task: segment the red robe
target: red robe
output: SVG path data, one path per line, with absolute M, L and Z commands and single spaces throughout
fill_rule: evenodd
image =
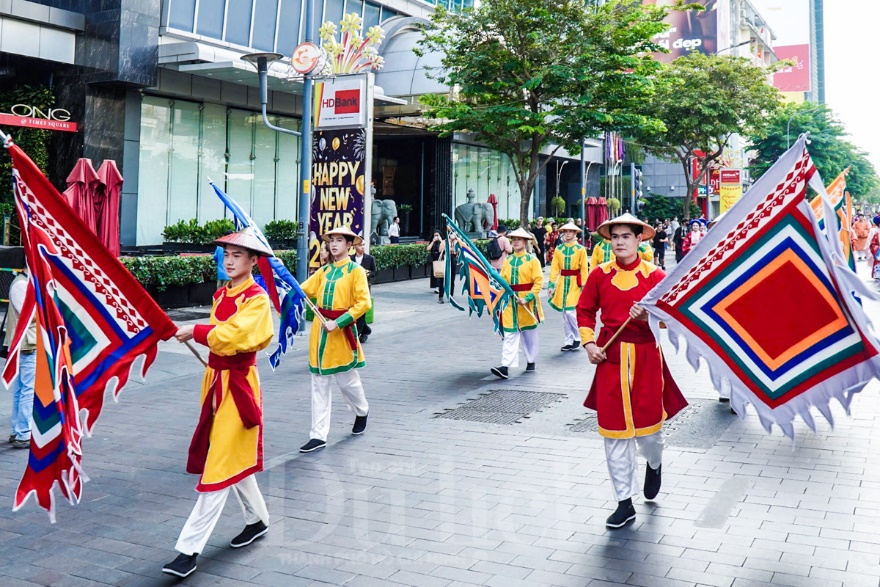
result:
M 672 417 L 688 404 L 671 376 L 659 346 L 646 321 L 631 321 L 606 352 L 607 359 L 597 366 L 596 373 L 584 405 L 597 412 L 600 435 L 610 438 L 630 438 L 652 434 L 660 430 L 665 420 Z M 638 259 L 629 265 L 620 265 L 614 260 L 603 264 L 591 272 L 576 307 L 577 319 L 582 343 L 593 341 L 601 348 L 628 318 L 631 307 L 642 299 L 666 275 L 653 264 Z M 597 315 L 600 311 L 603 325 L 597 339 L 595 333 Z

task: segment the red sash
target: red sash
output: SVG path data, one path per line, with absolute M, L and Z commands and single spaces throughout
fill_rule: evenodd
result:
M 563 269 L 560 274 L 564 277 L 569 277 L 573 276 L 577 277 L 577 284 L 579 288 L 583 287 L 581 280 L 582 279 L 580 270 L 570 269 Z
M 532 283 L 525 283 L 519 284 L 511 285 L 511 289 L 515 292 L 527 292 L 531 291 L 534 284 Z
M 211 353 L 208 364 L 215 372 L 211 388 L 205 397 L 200 414 L 200 418 L 191 442 L 186 470 L 189 474 L 203 474 L 210 443 L 210 436 L 215 414 L 223 397 L 222 380 L 221 371 L 229 371 L 229 391 L 245 429 L 249 429 L 262 424 L 262 414 L 247 380 L 250 367 L 256 365 L 256 353 L 242 353 L 230 356 L 221 356 Z
M 354 332 L 354 322 L 343 328 L 344 334 L 349 343 L 351 350 L 357 350 L 357 339 Z M 339 310 L 319 309 L 320 314 L 324 317 L 328 319 L 334 320 L 347 312 L 347 310 Z

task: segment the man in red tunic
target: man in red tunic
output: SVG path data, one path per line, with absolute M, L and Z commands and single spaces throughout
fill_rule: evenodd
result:
M 608 528 L 620 528 L 636 518 L 631 498 L 639 493 L 636 466 L 636 448 L 648 460 L 643 493 L 647 500 L 653 500 L 660 490 L 663 441 L 661 429 L 665 420 L 672 417 L 687 405 L 666 366 L 659 346 L 647 323 L 647 312 L 637 304 L 666 275 L 658 267 L 640 258 L 638 248 L 641 242 L 654 237 L 654 229 L 628 213 L 599 225 L 597 232 L 612 243 L 615 259 L 597 266 L 590 274 L 576 306 L 577 320 L 582 343 L 592 364 L 597 365 L 595 376 L 584 406 L 596 410 L 600 435 L 604 437 L 606 460 L 618 508 L 605 522 Z M 602 328 L 596 337 L 597 314 L 601 314 Z

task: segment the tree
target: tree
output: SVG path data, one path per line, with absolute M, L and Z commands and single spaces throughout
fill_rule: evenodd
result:
M 780 104 L 778 91 L 766 82 L 769 70 L 755 65 L 745 58 L 703 54 L 695 51 L 686 56 L 678 58 L 658 73 L 652 98 L 645 105 L 645 111 L 664 122 L 665 131 L 657 132 L 655 127 L 645 127 L 635 135 L 648 152 L 663 159 L 681 162 L 686 180 L 686 193 L 689 197 L 706 179 L 708 172 L 727 146 L 732 134 L 757 134 L 765 127 L 765 117 L 776 112 Z M 690 206 L 684 206 L 684 219 L 690 219 Z M 692 172 L 691 165 L 697 161 L 697 178 Z
M 640 107 L 653 90 L 650 77 L 661 67 L 650 54 L 660 48 L 650 39 L 668 28 L 662 21 L 670 8 L 642 5 L 641 0 L 612 0 L 600 6 L 580 0 L 488 0 L 457 15 L 439 7 L 432 17 L 432 27 L 425 30 L 416 53 L 435 51 L 442 54 L 442 67 L 429 71 L 429 75 L 453 90 L 448 96 L 432 95 L 421 98 L 429 110 L 426 115 L 441 121 L 432 128 L 444 135 L 467 131 L 487 146 L 509 157 L 521 195 L 520 220 L 527 226 L 531 197 L 536 181 L 552 155 L 562 148 L 573 154 L 580 153 L 580 140 L 610 130 L 628 131 L 637 127 L 662 128 L 661 123 Z
M 866 155 L 845 139 L 847 133 L 843 125 L 826 105 L 806 102 L 799 104 L 788 104 L 768 119 L 766 127 L 748 138 L 755 154 L 750 164 L 750 172 L 754 180 L 763 175 L 802 133 L 808 132 L 810 143 L 808 147 L 811 157 L 826 185 L 849 166 L 850 170 L 847 176 L 847 188 L 856 199 L 876 199 L 880 184 L 876 171 Z

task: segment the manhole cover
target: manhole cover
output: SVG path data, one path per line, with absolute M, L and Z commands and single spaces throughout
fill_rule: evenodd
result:
M 167 311 L 168 316 L 174 321 L 178 322 L 185 321 L 206 319 L 210 317 L 210 310 L 205 310 L 173 309 Z
M 692 400 L 687 408 L 665 424 L 663 429 L 666 445 L 690 448 L 708 449 L 713 447 L 737 416 L 730 411 L 729 404 L 710 400 Z M 584 418 L 570 425 L 570 431 L 577 433 L 594 433 L 598 431 L 598 426 L 595 412 L 588 412 Z
M 527 417 L 531 414 L 565 398 L 565 394 L 510 390 L 495 390 L 469 401 L 460 407 L 436 414 L 434 418 L 445 419 L 462 420 L 485 423 L 508 424 L 514 424 Z

